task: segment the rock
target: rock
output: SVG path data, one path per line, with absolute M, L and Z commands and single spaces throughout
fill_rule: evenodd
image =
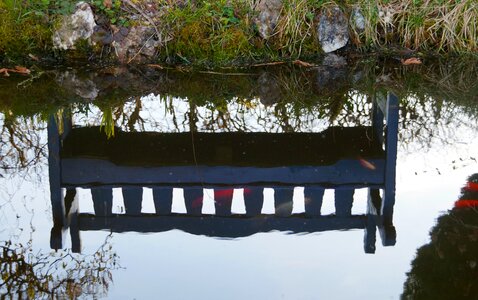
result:
M 272 74 L 268 72 L 262 72 L 258 79 L 258 89 L 257 89 L 260 99 L 261 103 L 266 106 L 270 106 L 280 101 L 282 96 L 281 93 L 280 86 L 276 77 Z
M 81 98 L 85 100 L 91 101 L 97 98 L 99 93 L 99 90 L 96 85 L 92 80 L 91 75 L 87 78 L 79 76 L 74 72 L 66 71 L 58 75 L 56 79 L 60 86 L 61 86 L 67 90 L 72 91 Z
M 258 28 L 260 36 L 265 39 L 268 39 L 273 33 L 278 21 L 283 4 L 282 5 L 282 0 L 260 0 L 255 7 L 255 11 L 259 13 L 258 17 L 255 19 L 255 23 Z
M 321 45 L 322 49 L 325 53 L 329 53 L 339 49 L 345 46 L 349 40 L 348 25 L 348 21 L 346 17 L 337 5 L 330 8 L 323 10 L 319 16 L 319 20 L 317 29 L 317 33 L 319 41 Z
M 324 58 L 321 65 L 317 69 L 317 74 L 316 79 L 314 83 L 314 88 L 318 94 L 323 94 L 334 93 L 338 91 L 343 91 L 347 90 L 350 81 L 348 75 L 349 71 L 347 67 L 347 62 L 345 58 L 337 55 L 333 53 L 328 53 Z
M 92 41 L 101 45 L 105 45 L 110 44 L 113 42 L 113 34 L 108 30 L 101 26 L 98 26 L 98 25 L 94 27 L 94 31 L 92 35 L 91 36 L 91 41 Z
M 79 2 L 76 6 L 75 12 L 71 15 L 64 17 L 62 21 L 59 29 L 54 32 L 53 39 L 54 48 L 64 50 L 75 49 L 75 44 L 80 40 L 89 40 L 94 31 L 94 27 L 96 26 L 94 15 L 90 6 L 90 5 L 84 2 Z
M 121 30 L 116 33 L 115 38 L 112 44 L 114 46 L 120 62 L 127 63 L 134 60 L 136 62 L 146 61 L 152 59 L 156 55 L 157 49 L 161 43 L 157 39 L 154 28 L 143 26 L 138 26 L 130 28 L 129 32 L 126 30 Z
M 343 67 L 347 65 L 346 59 L 344 57 L 340 56 L 337 55 L 333 53 L 326 54 L 323 60 L 321 65 L 329 67 L 338 68 Z
M 351 22 L 354 29 L 359 33 L 363 32 L 365 29 L 365 19 L 359 7 L 355 7 L 352 9 L 351 18 Z

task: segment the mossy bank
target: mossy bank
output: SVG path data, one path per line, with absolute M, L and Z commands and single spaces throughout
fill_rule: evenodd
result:
M 192 1 L 152 0 L 90 0 L 79 4 L 71 1 L 61 0 L 36 0 L 28 1 L 0 0 L 0 59 L 4 65 L 12 65 L 31 60 L 59 62 L 63 61 L 84 60 L 129 64 L 136 63 L 187 64 L 205 66 L 246 65 L 263 62 L 300 59 L 319 57 L 327 52 L 362 53 L 376 52 L 403 56 L 473 54 L 477 52 L 478 28 L 475 21 L 478 16 L 478 3 L 474 0 L 457 1 L 441 0 L 370 1 L 274 0 L 222 0 L 214 1 L 196 0 Z

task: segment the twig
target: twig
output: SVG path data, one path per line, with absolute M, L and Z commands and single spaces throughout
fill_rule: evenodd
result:
M 275 65 L 279 65 L 284 64 L 286 63 L 282 61 L 278 61 L 276 62 L 262 63 L 250 65 L 253 67 L 268 66 Z
M 123 0 L 123 2 L 127 4 L 133 8 L 141 14 L 154 28 L 156 32 L 158 39 L 161 40 L 161 35 L 157 27 L 152 19 L 141 9 L 136 5 L 129 0 Z
M 144 47 L 145 47 L 146 43 L 148 43 L 150 39 L 154 37 L 154 34 L 150 36 L 145 42 L 134 56 L 127 61 L 127 65 L 128 64 L 132 61 L 138 56 L 136 55 L 139 55 Z
M 221 72 L 207 71 L 199 71 L 199 73 L 208 74 L 218 75 L 231 76 L 255 76 L 259 74 L 253 73 L 225 73 Z

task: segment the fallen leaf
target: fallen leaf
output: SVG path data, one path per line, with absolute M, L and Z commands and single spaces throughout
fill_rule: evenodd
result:
M 24 67 L 20 66 L 15 66 L 15 68 L 13 69 L 1 68 L 0 70 L 0 74 L 3 73 L 3 75 L 7 77 L 10 76 L 9 72 L 17 73 L 19 74 L 26 75 L 30 74 L 30 70 Z
M 104 0 L 103 3 L 103 5 L 107 8 L 111 9 L 112 7 L 112 0 Z
M 298 65 L 304 67 L 315 67 L 316 65 L 306 62 L 300 60 L 296 60 L 292 62 L 296 65 Z
M 401 60 L 402 65 L 406 65 L 404 66 L 411 65 L 418 65 L 422 63 L 420 59 L 419 58 L 411 57 L 413 58 L 404 59 L 406 60 L 402 59 Z
M 1 68 L 3 69 L 0 69 L 0 75 L 2 72 L 5 77 L 6 77 L 10 76 L 8 72 L 9 70 L 5 68 Z
M 15 66 L 15 71 L 12 70 L 12 71 L 20 74 L 24 74 L 26 75 L 30 74 L 30 70 L 25 67 L 21 66 Z
M 147 66 L 154 68 L 163 69 L 164 67 L 158 64 L 147 64 Z

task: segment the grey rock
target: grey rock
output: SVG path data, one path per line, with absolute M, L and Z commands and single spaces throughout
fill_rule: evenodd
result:
M 73 14 L 64 17 L 59 28 L 53 33 L 53 40 L 54 48 L 64 50 L 75 49 L 75 44 L 80 40 L 87 40 L 91 42 L 89 39 L 93 33 L 96 25 L 94 16 L 90 5 L 84 2 L 79 2 L 76 6 L 75 12 Z
M 324 58 L 321 65 L 329 67 L 338 68 L 343 67 L 347 65 L 346 59 L 344 57 L 336 55 L 337 54 L 332 53 L 328 53 Z
M 351 16 L 351 24 L 355 30 L 359 33 L 363 32 L 365 29 L 365 19 L 359 7 L 355 7 L 352 9 Z
M 254 10 L 258 12 L 258 17 L 254 21 L 258 29 L 259 33 L 262 38 L 267 39 L 273 34 L 279 18 L 281 10 L 283 5 L 282 0 L 259 0 L 256 5 Z
M 100 45 L 104 45 L 111 44 L 113 41 L 113 36 L 111 32 L 103 27 L 98 25 L 94 27 L 94 31 L 91 37 L 91 40 L 95 43 L 99 43 Z
M 323 52 L 328 53 L 332 52 L 341 48 L 345 46 L 349 40 L 348 25 L 348 21 L 346 17 L 337 5 L 330 8 L 324 9 L 319 16 L 319 20 L 318 24 L 317 31 L 318 38 L 322 48 Z
M 124 63 L 128 63 L 134 60 L 136 62 L 146 61 L 153 58 L 157 54 L 157 49 L 161 43 L 157 40 L 154 28 L 143 26 L 137 26 L 131 28 L 128 33 L 126 30 L 119 31 L 115 36 L 116 37 L 112 44 L 114 46 L 120 62 Z M 117 36 L 119 33 L 121 37 Z
M 266 106 L 270 106 L 280 101 L 282 96 L 281 93 L 280 86 L 276 77 L 272 74 L 268 72 L 263 72 L 258 79 L 258 92 L 260 99 L 261 103 Z
M 77 75 L 75 71 L 66 71 L 59 74 L 56 79 L 59 84 L 64 88 L 70 91 L 73 91 L 76 95 L 85 100 L 91 101 L 97 98 L 99 93 L 99 90 L 94 82 L 91 77 L 92 76 L 86 77 L 82 77 Z

